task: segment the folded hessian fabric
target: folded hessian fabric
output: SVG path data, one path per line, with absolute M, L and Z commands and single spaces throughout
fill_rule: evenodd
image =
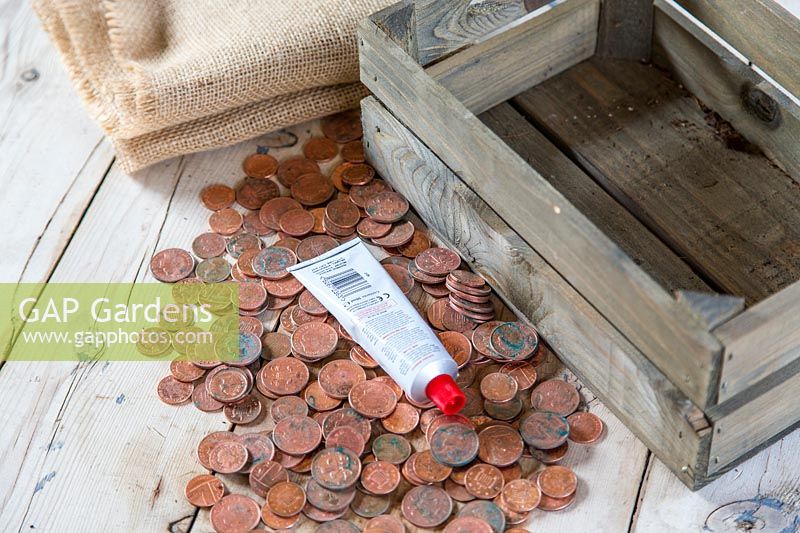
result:
M 359 21 L 395 0 L 32 0 L 36 11 L 59 50 L 72 79 L 89 110 L 113 140 L 121 167 L 129 172 L 173 156 L 232 144 L 270 131 L 356 106 L 367 91 L 358 82 L 357 49 L 354 31 Z

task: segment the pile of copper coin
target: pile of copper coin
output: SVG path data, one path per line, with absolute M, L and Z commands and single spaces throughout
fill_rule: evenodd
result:
M 334 532 L 359 531 L 403 532 L 410 526 L 455 532 L 515 532 L 537 512 L 561 510 L 572 504 L 581 488 L 575 472 L 559 464 L 572 445 L 588 445 L 602 438 L 603 421 L 583 408 L 577 387 L 561 379 L 542 379 L 540 373 L 550 353 L 533 328 L 523 322 L 494 320 L 500 308 L 483 278 L 465 269 L 456 252 L 433 245 L 424 228 L 409 220 L 409 204 L 364 162 L 359 115 L 350 112 L 322 120 L 322 135 L 305 142 L 302 156 L 279 161 L 267 153 L 254 153 L 242 163 L 246 177 L 236 190 L 221 184 L 205 188 L 200 199 L 210 211 L 209 230 L 192 241 L 190 251 L 172 248 L 155 253 L 150 267 L 155 278 L 171 284 L 182 300 L 213 302 L 212 310 L 230 309 L 229 291 L 211 295 L 207 289 L 232 279 L 239 283 L 239 316 L 220 316 L 211 328 L 232 334 L 221 337 L 215 350 L 238 345 L 238 358 L 224 363 L 180 345 L 143 346 L 148 355 L 179 354 L 158 386 L 159 398 L 172 405 L 191 401 L 202 412 L 222 411 L 234 428 L 206 435 L 197 445 L 198 464 L 209 471 L 190 480 L 184 494 L 192 505 L 210 509 L 210 523 L 220 533 L 247 532 L 265 525 L 274 530 L 297 528 Z M 319 255 L 354 237 L 381 248 L 385 269 L 433 327 L 459 367 L 458 382 L 468 397 L 461 414 L 445 416 L 431 404 L 415 404 L 286 268 Z M 340 156 L 345 160 L 326 177 L 318 164 Z M 264 331 L 264 315 L 281 312 L 276 331 Z

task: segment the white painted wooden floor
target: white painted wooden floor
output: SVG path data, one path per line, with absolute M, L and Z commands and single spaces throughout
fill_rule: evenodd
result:
M 257 140 L 227 149 L 170 160 L 130 177 L 117 169 L 109 142 L 85 114 L 52 47 L 25 0 L 0 0 L 0 228 L 3 232 L 0 282 L 32 281 L 152 281 L 147 265 L 154 250 L 174 245 L 186 247 L 205 222 L 206 213 L 196 198 L 207 183 L 238 181 L 241 158 L 254 151 Z M 199 512 L 183 499 L 183 485 L 201 469 L 193 456 L 196 444 L 206 432 L 229 429 L 224 417 L 163 405 L 154 393 L 157 380 L 167 372 L 166 363 L 12 363 L 0 368 L 0 531 L 94 532 L 145 531 L 209 532 L 208 512 Z M 605 420 L 609 431 L 601 444 L 571 453 L 569 462 L 582 481 L 578 502 L 563 513 L 538 513 L 527 525 L 536 532 L 771 531 L 785 533 L 800 531 L 800 432 L 795 432 L 697 493 L 691 493 L 602 405 L 593 399 L 590 407 Z M 318 126 L 309 123 L 293 129 L 301 137 Z

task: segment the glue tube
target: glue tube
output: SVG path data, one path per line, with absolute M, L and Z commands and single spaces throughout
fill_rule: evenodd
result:
M 455 414 L 464 407 L 466 398 L 454 380 L 459 369 L 437 336 L 360 239 L 353 239 L 317 257 L 287 268 L 334 316 L 354 340 L 366 350 L 401 387 L 413 402 L 426 403 L 429 398 L 444 414 Z

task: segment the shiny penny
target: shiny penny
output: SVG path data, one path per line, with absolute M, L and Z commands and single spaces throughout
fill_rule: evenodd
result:
M 308 453 L 312 451 L 320 444 L 322 437 L 322 430 L 318 423 L 310 417 L 293 415 L 285 418 L 277 422 L 273 430 L 272 439 L 277 448 L 286 453 L 293 455 L 300 455 Z
M 521 457 L 525 447 L 524 443 L 517 430 L 511 427 L 500 425 L 493 425 L 482 430 L 479 434 L 480 448 L 478 454 L 481 460 L 489 464 L 500 467 L 511 465 L 517 462 Z
M 212 507 L 210 514 L 211 523 L 217 533 L 245 533 L 257 527 L 261 517 L 260 507 L 253 499 L 237 494 L 231 494 L 222 498 L 217 504 Z
M 229 236 L 234 234 L 241 228 L 243 221 L 243 216 L 237 211 L 231 208 L 224 208 L 211 214 L 208 220 L 209 226 L 212 231 L 221 235 Z
M 357 455 L 350 450 L 342 447 L 326 448 L 317 453 L 312 461 L 311 472 L 313 479 L 322 486 L 331 490 L 343 490 L 353 486 L 359 479 L 361 472 L 361 463 Z
M 467 470 L 464 480 L 467 491 L 477 498 L 484 499 L 491 499 L 497 496 L 503 488 L 504 484 L 504 479 L 500 470 L 494 466 L 486 464 L 476 464 Z
M 429 248 L 421 252 L 416 257 L 414 261 L 417 267 L 424 272 L 433 276 L 445 276 L 460 266 L 461 259 L 456 253 L 446 248 L 436 247 L 434 248 Z
M 588 412 L 575 412 L 567 417 L 569 428 L 569 439 L 580 444 L 590 444 L 596 442 L 602 437 L 604 430 L 604 425 L 601 419 L 592 413 Z
M 203 189 L 200 196 L 202 202 L 206 208 L 213 211 L 217 211 L 232 206 L 235 200 L 235 194 L 234 190 L 227 186 L 220 184 L 214 184 Z
M 257 153 L 249 156 L 243 161 L 242 168 L 246 175 L 252 178 L 268 178 L 276 174 L 279 164 L 276 158 L 268 154 L 263 154 Z
M 368 198 L 363 206 L 369 217 L 378 222 L 387 223 L 398 222 L 408 211 L 409 205 L 406 199 L 400 193 L 385 191 L 387 192 L 380 192 Z
M 498 372 L 487 374 L 481 381 L 480 386 L 480 391 L 484 398 L 490 401 L 502 403 L 512 400 L 515 396 L 518 390 L 518 384 L 510 375 Z
M 399 485 L 401 478 L 399 470 L 394 464 L 387 462 L 378 460 L 365 465 L 361 474 L 361 482 L 364 488 L 369 492 L 376 495 L 384 495 L 392 493 Z
M 225 492 L 225 487 L 222 481 L 218 478 L 212 475 L 198 475 L 190 480 L 185 487 L 185 495 L 189 503 L 197 507 L 211 507 L 221 500 Z
M 306 503 L 306 494 L 302 487 L 290 481 L 276 483 L 270 488 L 266 497 L 266 504 L 275 515 L 282 517 L 291 517 L 300 513 Z
M 562 380 L 552 379 L 543 382 L 534 388 L 531 394 L 531 404 L 533 409 L 555 413 L 563 416 L 567 416 L 571 414 L 578 408 L 580 401 L 580 396 L 576 389 L 573 385 Z
M 384 383 L 370 380 L 356 382 L 350 389 L 348 396 L 349 403 L 355 410 L 364 416 L 370 418 L 383 418 L 391 414 L 395 409 L 397 402 L 397 398 L 394 392 L 389 386 Z
M 181 249 L 175 248 L 168 248 L 160 251 L 154 255 L 150 262 L 150 271 L 157 280 L 168 283 L 173 283 L 188 277 L 194 269 L 195 264 L 194 260 L 189 253 Z
M 200 235 L 193 240 L 192 245 L 192 250 L 196 256 L 202 259 L 206 259 L 223 255 L 226 250 L 226 242 L 223 236 L 213 233 L 208 232 Z

